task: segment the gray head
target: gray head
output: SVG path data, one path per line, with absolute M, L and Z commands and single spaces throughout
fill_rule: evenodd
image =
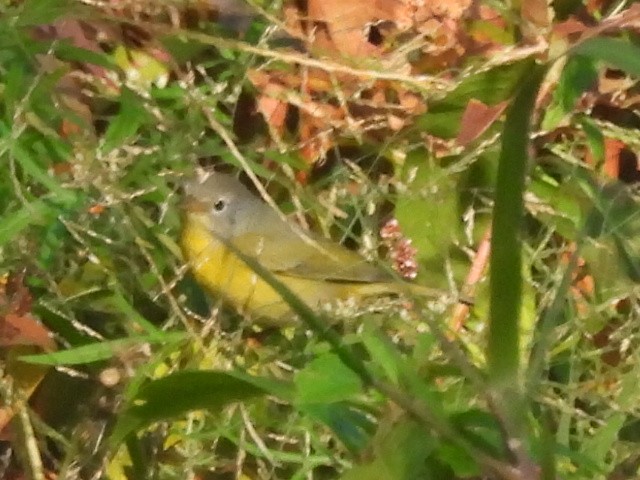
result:
M 228 174 L 214 173 L 202 180 L 191 180 L 184 184 L 186 198 L 185 209 L 188 214 L 197 215 L 215 235 L 228 239 L 255 229 L 258 222 L 270 220 L 275 214 L 270 208 L 254 195 L 236 178 Z

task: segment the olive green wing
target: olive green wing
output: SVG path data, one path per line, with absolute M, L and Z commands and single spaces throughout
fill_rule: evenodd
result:
M 373 282 L 389 281 L 393 278 L 389 273 L 367 262 L 363 257 L 341 245 L 322 238 L 310 236 L 313 242 L 306 242 L 295 233 L 283 235 L 279 231 L 277 235 L 261 234 L 246 234 L 236 238 L 233 243 L 242 252 L 257 259 L 265 268 L 279 274 L 311 279 L 331 281 Z

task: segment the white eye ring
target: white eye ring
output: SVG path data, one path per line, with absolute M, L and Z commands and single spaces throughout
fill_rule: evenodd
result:
M 213 207 L 216 212 L 220 212 L 224 210 L 226 208 L 227 204 L 226 200 L 222 199 L 219 199 L 214 203 Z

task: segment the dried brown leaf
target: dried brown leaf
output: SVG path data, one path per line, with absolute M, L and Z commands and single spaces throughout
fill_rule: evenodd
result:
M 473 98 L 467 105 L 462 117 L 460 124 L 460 129 L 455 142 L 464 147 L 478 138 L 501 116 L 509 102 L 504 101 L 494 106 L 489 106 Z

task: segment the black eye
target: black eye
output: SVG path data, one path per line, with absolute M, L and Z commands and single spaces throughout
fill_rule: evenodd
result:
M 214 203 L 214 210 L 218 212 L 220 212 L 225 209 L 225 208 L 227 204 L 225 200 L 221 199 Z

